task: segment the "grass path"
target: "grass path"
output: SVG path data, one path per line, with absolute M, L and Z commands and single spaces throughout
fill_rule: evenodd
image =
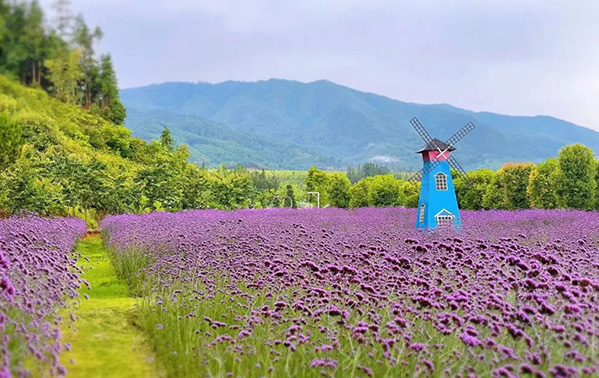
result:
M 61 362 L 68 370 L 68 377 L 80 378 L 97 377 L 160 377 L 165 376 L 155 360 L 153 352 L 141 330 L 135 326 L 135 299 L 129 297 L 126 284 L 117 278 L 107 252 L 98 234 L 84 238 L 79 242 L 77 249 L 89 262 L 82 258 L 79 264 L 84 266 L 84 277 L 92 286 L 91 292 L 85 287 L 79 291 L 89 294 L 89 301 L 83 298 L 75 314 L 78 318 L 73 325 L 75 329 L 63 328 L 63 341 L 72 343 L 71 352 L 64 351 L 61 356 Z

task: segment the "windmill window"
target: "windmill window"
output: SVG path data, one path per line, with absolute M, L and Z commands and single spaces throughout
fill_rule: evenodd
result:
M 449 226 L 453 224 L 454 217 L 452 216 L 454 215 L 441 215 L 437 216 L 437 225 L 440 227 L 445 226 Z
M 419 217 L 419 221 L 420 223 L 424 222 L 425 216 L 425 204 L 422 204 L 420 207 Z
M 441 173 L 440 173 L 435 176 L 436 188 L 437 191 L 445 191 L 448 189 L 447 184 L 447 177 L 445 174 Z

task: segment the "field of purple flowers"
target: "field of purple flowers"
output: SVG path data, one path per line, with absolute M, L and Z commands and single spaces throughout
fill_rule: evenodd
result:
M 79 270 L 72 252 L 76 239 L 84 235 L 86 231 L 85 221 L 75 219 L 47 219 L 31 217 L 0 220 L 0 359 L 0 377 L 21 376 L 40 375 L 42 371 L 55 375 L 63 375 L 66 371 L 58 361 L 58 357 L 63 348 L 69 345 L 62 345 L 59 325 L 62 319 L 56 315 L 56 311 L 67 306 L 71 299 L 78 297 L 77 288 L 83 283 L 78 274 Z
M 254 377 L 311 377 L 322 376 L 349 377 L 572 377 L 597 376 L 599 369 L 599 221 L 598 213 L 569 211 L 463 212 L 464 230 L 423 233 L 413 229 L 414 210 L 384 208 L 350 210 L 244 210 L 232 212 L 206 211 L 111 216 L 101 223 L 105 239 L 113 251 L 117 271 L 126 278 L 134 290 L 143 297 L 139 323 L 147 330 L 171 376 Z

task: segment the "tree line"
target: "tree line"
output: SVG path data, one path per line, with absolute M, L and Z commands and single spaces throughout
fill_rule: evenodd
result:
M 455 174 L 454 184 L 459 205 L 462 209 L 476 210 L 485 209 L 489 210 L 500 209 L 510 210 L 536 208 L 543 209 L 554 209 L 563 208 L 588 210 L 599 209 L 599 161 L 595 160 L 593 151 L 584 145 L 577 144 L 563 147 L 556 158 L 550 158 L 540 164 L 526 163 L 506 163 L 498 170 L 481 169 L 467 172 L 468 180 Z M 322 204 L 338 207 L 397 206 L 416 207 L 418 203 L 420 184 L 402 179 L 407 175 L 378 174 L 379 168 L 367 162 L 362 169 L 358 167 L 349 169 L 347 176 L 360 171 L 365 177 L 352 184 L 348 177 L 338 173 L 330 174 L 312 167 L 305 182 L 307 189 L 320 191 Z M 372 175 L 363 172 L 377 172 Z
M 71 104 L 77 104 L 100 116 L 117 124 L 123 124 L 126 116 L 126 111 L 119 98 L 119 91 L 115 72 L 110 54 L 97 55 L 96 50 L 103 34 L 100 28 L 90 28 L 80 14 L 76 16 L 71 13 L 68 0 L 58 0 L 54 5 L 57 16 L 51 23 L 47 20 L 43 10 L 37 0 L 29 1 L 13 1 L 0 0 L 0 73 L 19 80 L 21 84 L 43 89 L 62 101 Z

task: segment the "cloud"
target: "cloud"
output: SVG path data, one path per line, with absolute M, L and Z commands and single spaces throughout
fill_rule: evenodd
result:
M 368 159 L 369 161 L 383 163 L 393 163 L 398 162 L 401 160 L 399 158 L 391 156 L 379 155 L 375 156 L 374 156 Z

